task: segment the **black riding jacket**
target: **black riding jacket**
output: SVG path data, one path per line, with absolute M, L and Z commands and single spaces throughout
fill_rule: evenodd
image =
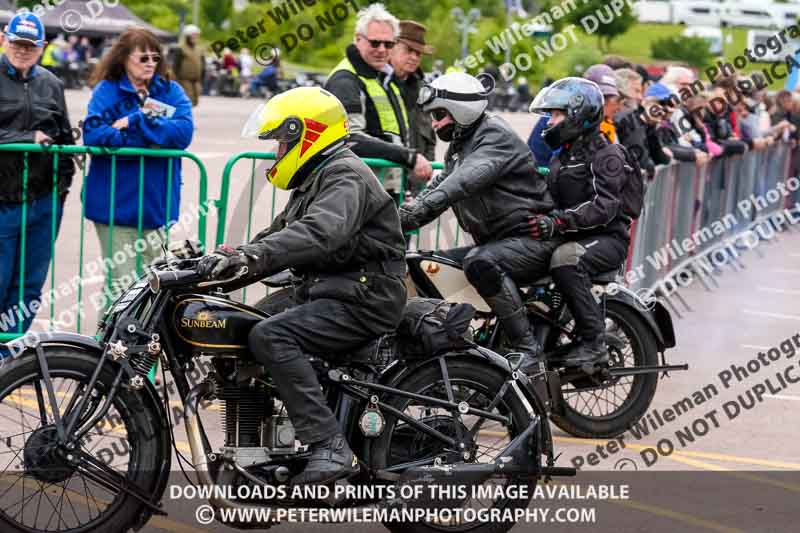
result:
M 501 117 L 485 115 L 451 143 L 446 155 L 444 171 L 431 181 L 428 188 L 413 208 L 420 227 L 431 221 L 451 206 L 461 227 L 471 234 L 477 244 L 495 241 L 518 234 L 520 227 L 524 227 L 530 214 L 550 212 L 554 205 L 547 187 L 547 181 L 537 170 L 533 155 L 525 143 Z
M 597 234 L 615 233 L 624 238 L 629 238 L 630 220 L 622 214 L 620 196 L 620 191 L 626 178 L 625 157 L 619 146 L 610 143 L 599 131 L 590 135 L 582 137 L 561 151 L 551 164 L 550 189 L 557 208 L 554 213 L 563 223 L 565 236 L 572 240 L 578 240 Z

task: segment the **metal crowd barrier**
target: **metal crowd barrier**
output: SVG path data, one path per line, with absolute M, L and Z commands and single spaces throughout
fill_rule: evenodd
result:
M 790 160 L 795 151 L 789 143 L 776 143 L 762 150 L 749 151 L 742 155 L 715 159 L 702 167 L 693 163 L 676 163 L 658 168 L 654 179 L 646 192 L 644 213 L 636 225 L 626 270 L 626 284 L 644 296 L 659 296 L 681 317 L 675 299 L 686 310 L 691 310 L 678 290 L 697 278 L 708 291 L 718 286 L 715 276 L 721 273 L 724 266 L 739 269 L 744 268 L 739 258 L 746 251 L 752 249 L 759 255 L 758 242 L 775 240 L 780 230 L 791 225 L 781 223 L 786 218 L 782 212 L 794 200 L 794 196 L 776 198 L 775 194 L 788 178 Z
M 139 158 L 138 197 L 132 200 L 138 203 L 137 237 L 142 240 L 144 229 L 142 225 L 143 187 L 145 176 L 145 158 L 169 158 L 166 208 L 166 220 L 170 219 L 172 180 L 181 178 L 174 175 L 172 160 L 185 158 L 195 162 L 199 172 L 199 191 L 198 206 L 207 206 L 207 174 L 204 164 L 193 154 L 179 150 L 132 148 L 111 148 L 84 146 L 70 146 L 17 143 L 13 144 L 0 144 L 0 152 L 19 152 L 23 154 L 23 173 L 21 177 L 23 196 L 21 207 L 22 230 L 20 238 L 19 293 L 17 305 L 23 310 L 26 273 L 25 259 L 28 246 L 50 246 L 51 252 L 49 275 L 50 282 L 49 287 L 42 299 L 48 301 L 49 329 L 54 328 L 57 303 L 63 304 L 68 298 L 57 298 L 56 293 L 57 256 L 57 248 L 63 248 L 64 255 L 75 252 L 66 241 L 60 247 L 56 247 L 57 235 L 63 232 L 65 222 L 70 219 L 65 212 L 62 216 L 62 230 L 56 232 L 57 180 L 59 157 L 53 157 L 53 189 L 51 194 L 53 210 L 51 234 L 55 236 L 50 243 L 28 243 L 26 223 L 27 219 L 28 167 L 29 153 L 41 153 L 86 156 L 102 156 L 111 158 L 111 170 L 109 226 L 109 242 L 112 242 L 114 230 L 114 203 L 117 174 L 117 162 L 122 159 Z M 81 208 L 78 252 L 78 268 L 77 277 L 59 284 L 59 292 L 68 292 L 73 287 L 76 292 L 76 304 L 69 309 L 74 315 L 75 331 L 81 333 L 85 315 L 84 288 L 87 260 L 85 253 L 85 211 L 86 189 L 83 185 L 81 194 Z M 16 327 L 4 332 L 0 324 L 0 342 L 7 342 L 23 335 L 21 318 L 18 314 L 15 318 Z M 198 208 L 197 219 L 197 239 L 205 246 L 207 220 L 206 211 Z M 135 249 L 138 274 L 143 273 L 142 251 Z M 82 178 L 81 185 L 85 184 L 88 162 L 84 160 L 80 167 Z M 5 315 L 10 321 L 14 309 L 0 309 L 0 316 Z M 102 257 L 103 265 L 107 265 L 115 252 L 111 250 L 111 257 Z M 170 231 L 168 226 L 165 231 L 168 240 Z M 107 287 L 110 292 L 110 280 L 107 276 Z

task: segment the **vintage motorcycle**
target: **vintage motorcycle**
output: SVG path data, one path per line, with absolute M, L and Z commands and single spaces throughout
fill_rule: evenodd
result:
M 537 339 L 543 340 L 548 370 L 556 372 L 560 380 L 559 399 L 550 419 L 559 427 L 574 436 L 585 438 L 610 438 L 625 432 L 646 413 L 656 392 L 659 373 L 688 369 L 688 365 L 666 365 L 664 351 L 675 346 L 675 336 L 669 311 L 655 299 L 646 301 L 616 281 L 618 272 L 612 271 L 593 277 L 593 292 L 604 310 L 610 362 L 601 368 L 565 368 L 559 362 L 575 340 L 572 331 L 575 322 L 550 276 L 537 280 L 528 287 L 522 287 L 529 317 Z M 406 257 L 411 282 L 417 295 L 457 302 L 468 302 L 475 306 L 482 321 L 474 333 L 475 342 L 498 353 L 505 354 L 503 332 L 492 312 L 465 277 L 461 264 L 467 248 L 445 251 L 418 251 L 408 253 Z
M 248 331 L 267 314 L 232 300 L 228 294 L 258 281 L 242 271 L 230 280 L 207 282 L 196 273 L 198 252 L 190 257 L 163 259 L 114 303 L 101 323 L 97 338 L 67 333 L 52 333 L 40 338 L 30 335 L 7 345 L 13 356 L 1 361 L 0 376 L 0 469 L 0 531 L 7 532 L 123 533 L 144 526 L 152 516 L 165 514 L 161 503 L 170 474 L 173 448 L 182 468 L 185 461 L 194 469 L 201 484 L 212 489 L 210 501 L 218 521 L 225 509 L 273 509 L 297 507 L 347 507 L 362 511 L 382 506 L 411 504 L 383 499 L 311 500 L 230 499 L 220 488 L 279 487 L 303 469 L 310 453 L 298 441 L 267 370 L 257 363 L 247 349 Z M 549 380 L 557 375 L 549 371 L 529 378 L 512 371 L 508 361 L 486 347 L 469 342 L 465 347 L 414 358 L 397 351 L 394 335 L 383 336 L 352 352 L 311 358 L 327 398 L 361 464 L 361 471 L 345 483 L 368 487 L 435 482 L 529 486 L 528 500 L 537 481 L 576 474 L 573 468 L 557 467 L 548 421 L 553 399 Z M 179 394 L 191 458 L 186 460 L 178 448 L 167 392 L 161 395 L 147 375 L 157 362 L 172 375 Z M 509 530 L 514 523 L 444 523 L 434 522 L 386 523 L 395 532 L 464 531 L 495 533 Z M 463 498 L 454 503 L 464 507 L 515 509 L 527 507 L 529 501 L 500 497 L 485 499 Z M 202 358 L 211 358 L 212 369 L 203 382 L 191 388 L 187 376 Z M 221 431 L 207 430 L 200 413 L 215 406 L 221 414 Z M 224 522 L 229 526 L 244 529 L 267 528 L 276 522 Z M 95 449 L 102 443 L 110 444 L 114 454 L 98 454 Z

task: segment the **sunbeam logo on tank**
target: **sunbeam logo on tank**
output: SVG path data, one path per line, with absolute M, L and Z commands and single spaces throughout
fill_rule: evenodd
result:
M 185 317 L 181 319 L 181 326 L 188 328 L 205 328 L 224 329 L 226 326 L 227 319 L 215 319 L 211 313 L 207 311 L 199 311 L 193 320 L 192 318 Z

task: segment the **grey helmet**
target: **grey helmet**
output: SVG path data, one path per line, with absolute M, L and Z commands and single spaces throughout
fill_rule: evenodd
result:
M 418 103 L 426 113 L 436 109 L 444 109 L 449 112 L 458 126 L 465 128 L 477 121 L 484 113 L 488 105 L 488 99 L 491 88 L 487 89 L 479 79 L 466 73 L 454 72 L 440 76 L 431 83 L 422 87 L 419 94 Z

